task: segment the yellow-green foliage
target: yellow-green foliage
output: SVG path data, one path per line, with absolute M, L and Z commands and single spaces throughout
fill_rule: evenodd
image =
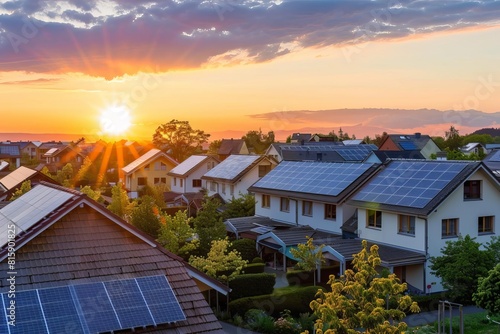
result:
M 187 216 L 187 212 L 178 210 L 173 217 L 167 214 L 161 215 L 160 220 L 161 225 L 160 227 L 158 241 L 161 244 L 167 249 L 173 253 L 182 256 L 184 259 L 192 251 L 198 247 L 199 241 L 195 236 L 195 231 L 190 225 L 192 218 Z
M 13 194 L 10 199 L 12 201 L 18 198 L 24 194 L 31 190 L 31 182 L 32 181 L 28 180 L 22 183 L 20 188 L 16 188 L 15 192 Z

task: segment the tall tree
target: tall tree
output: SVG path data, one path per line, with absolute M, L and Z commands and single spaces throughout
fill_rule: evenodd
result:
M 218 154 L 218 152 L 221 146 L 222 142 L 222 140 L 214 140 L 209 144 L 208 153 L 208 154 L 212 154 L 214 155 Z
M 156 239 L 158 236 L 161 224 L 160 223 L 160 212 L 159 208 L 155 204 L 155 202 L 153 198 L 149 196 L 143 196 L 140 200 L 140 204 L 138 205 L 132 210 L 130 219 L 132 224 L 139 229 Z
M 457 129 L 452 125 L 448 131 L 445 131 L 445 145 L 447 149 L 451 151 L 454 150 L 458 150 L 462 145 L 462 139 L 459 133 L 459 130 Z
M 493 269 L 489 271 L 487 277 L 480 277 L 478 281 L 478 286 L 477 290 L 473 295 L 473 300 L 476 304 L 478 306 L 488 311 L 489 315 L 500 315 L 500 262 Z
M 316 246 L 314 243 L 313 238 L 306 236 L 306 240 L 307 240 L 305 244 L 298 244 L 296 249 L 291 248 L 290 252 L 298 261 L 297 265 L 300 269 L 308 271 L 313 271 L 314 279 L 314 286 L 316 283 L 316 269 L 320 266 L 325 262 L 322 251 L 325 245 Z
M 270 145 L 275 142 L 275 135 L 273 131 L 270 131 L 266 134 L 263 133 L 261 129 L 257 131 L 255 130 L 249 131 L 241 138 L 245 140 L 246 145 L 249 149 L 252 148 L 258 154 L 266 153 L 265 152 Z
M 488 272 L 494 265 L 494 256 L 487 250 L 480 250 L 481 245 L 468 235 L 464 237 L 459 237 L 457 241 L 447 241 L 445 247 L 441 249 L 441 256 L 430 258 L 431 266 L 430 264 L 431 273 L 441 278 L 443 286 L 448 292 L 452 299 L 459 302 L 468 303 L 472 303 L 472 295 L 477 289 L 478 278 L 486 276 Z
M 226 236 L 226 231 L 221 214 L 218 210 L 220 206 L 220 201 L 211 197 L 205 196 L 203 202 L 202 207 L 193 221 L 195 229 L 200 241 L 199 249 L 198 250 L 201 256 L 207 254 L 210 249 L 212 241 L 222 239 Z
M 199 242 L 196 236 L 195 230 L 190 225 L 192 218 L 187 216 L 187 212 L 179 210 L 173 217 L 169 215 L 162 215 L 160 218 L 161 225 L 159 231 L 158 242 L 171 252 L 180 256 L 187 260 L 189 258 L 189 254 L 198 247 Z
M 101 199 L 101 191 L 97 190 L 94 190 L 89 186 L 88 185 L 81 188 L 80 191 L 81 192 L 85 194 L 90 198 L 96 201 L 100 201 Z
M 62 169 L 57 171 L 57 173 L 55 179 L 61 184 L 65 187 L 69 187 L 68 188 L 72 186 L 73 172 L 73 167 L 70 163 L 65 164 Z
M 123 187 L 121 182 L 119 182 L 114 186 L 113 186 L 111 190 L 112 194 L 112 199 L 110 203 L 107 208 L 112 212 L 118 216 L 128 221 L 133 208 L 135 204 L 134 202 L 130 202 L 127 193 Z
M 226 204 L 226 207 L 222 215 L 224 219 L 252 216 L 255 214 L 255 207 L 256 201 L 254 195 L 248 193 L 246 194 L 240 194 L 239 198 L 234 198 Z
M 318 318 L 315 325 L 316 334 L 337 333 L 341 334 L 358 333 L 356 329 L 363 328 L 365 333 L 400 333 L 407 329 L 407 324 L 401 321 L 406 316 L 405 312 L 408 308 L 411 312 L 419 312 L 419 308 L 409 295 L 403 294 L 407 288 L 406 283 L 401 283 L 395 274 L 390 274 L 386 277 L 381 277 L 376 268 L 381 262 L 378 252 L 378 246 L 372 245 L 368 252 L 366 239 L 361 242 L 363 247 L 359 253 L 354 255 L 353 263 L 353 269 L 349 269 L 338 279 L 332 276 L 329 282 L 332 292 L 327 292 L 320 289 L 317 294 L 317 298 L 309 304 Z M 397 308 L 392 309 L 385 306 L 388 299 L 396 303 Z
M 181 162 L 196 152 L 201 152 L 201 145 L 207 142 L 210 135 L 201 130 L 196 130 L 192 128 L 188 121 L 181 121 L 174 119 L 168 123 L 163 124 L 158 127 L 153 135 L 153 144 L 158 148 L 165 151 L 178 161 Z

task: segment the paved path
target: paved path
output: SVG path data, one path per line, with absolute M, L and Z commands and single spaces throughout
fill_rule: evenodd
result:
M 415 314 L 412 314 L 406 317 L 403 321 L 405 321 L 409 327 L 421 326 L 435 322 L 437 322 L 438 318 L 438 310 L 434 311 L 428 312 L 423 312 Z M 476 313 L 483 312 L 484 310 L 475 306 L 463 306 L 463 315 Z M 458 309 L 454 309 L 452 315 L 454 317 L 459 315 Z M 446 311 L 446 317 L 450 316 L 449 315 L 449 310 Z

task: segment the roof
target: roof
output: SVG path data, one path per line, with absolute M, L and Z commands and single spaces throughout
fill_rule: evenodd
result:
M 220 155 L 226 155 L 239 154 L 243 145 L 246 142 L 242 139 L 221 139 L 221 144 L 219 148 L 217 153 Z
M 484 164 L 488 167 L 497 178 L 500 179 L 500 149 L 496 150 L 494 150 L 491 152 L 482 160 Z
M 291 197 L 296 197 L 337 203 L 341 201 L 366 179 L 376 169 L 376 165 L 365 163 L 344 163 L 289 161 L 282 161 L 279 165 L 249 188 L 249 191 Z
M 354 161 L 362 161 L 373 151 L 377 149 L 377 145 L 369 144 L 349 145 L 345 146 L 342 142 L 309 142 L 303 145 L 289 144 L 275 146 L 282 156 L 283 160 L 294 161 L 327 161 L 331 162 Z
M 359 145 L 364 143 L 364 140 L 362 139 L 353 139 L 349 140 L 344 140 L 342 141 L 344 145 Z
M 420 152 L 419 150 L 408 150 L 404 151 L 396 150 L 375 150 L 369 155 L 375 155 L 381 163 L 383 163 L 387 160 L 392 159 L 392 160 L 397 159 L 420 159 L 424 160 L 425 158 Z M 367 159 L 369 158 L 368 156 Z
M 19 157 L 21 156 L 20 149 L 19 145 L 13 144 L 0 144 L 0 158 L 6 158 Z
M 419 150 L 423 149 L 426 144 L 433 139 L 428 135 L 423 135 L 419 133 L 416 133 L 412 135 L 398 134 L 392 134 L 386 135 L 402 150 Z
M 8 168 L 9 164 L 10 166 L 9 162 L 4 161 L 0 161 L 0 171 L 4 170 L 4 169 Z
M 187 176 L 203 163 L 207 160 L 210 159 L 210 156 L 202 155 L 192 155 L 175 167 L 170 171 L 166 174 L 173 176 L 187 177 Z
M 133 173 L 135 170 L 148 163 L 160 157 L 164 157 L 170 161 L 176 166 L 178 165 L 178 162 L 176 161 L 168 155 L 158 149 L 151 149 L 143 155 L 138 158 L 126 166 L 121 169 L 127 174 Z
M 201 179 L 215 180 L 219 180 L 233 182 L 240 178 L 255 166 L 263 160 L 268 158 L 264 156 L 254 155 L 230 155 L 226 159 L 206 173 Z
M 461 151 L 464 152 L 469 152 L 474 149 L 480 147 L 484 148 L 484 145 L 480 143 L 468 143 L 460 148 Z
M 226 231 L 234 233 L 237 235 L 244 232 L 253 232 L 258 234 L 262 234 L 258 228 L 263 227 L 267 227 L 268 229 L 264 229 L 266 233 L 271 230 L 273 230 L 276 228 L 287 228 L 295 226 L 287 223 L 284 223 L 273 220 L 271 218 L 258 216 L 251 216 L 247 217 L 230 218 L 224 221 L 224 223 L 226 226 Z
M 312 134 L 310 133 L 293 133 L 291 136 L 291 140 L 294 141 L 300 142 L 303 141 L 309 141 L 311 138 Z
M 37 173 L 37 171 L 23 166 L 21 166 L 4 177 L 0 179 L 0 186 L 8 190 L 14 189 L 15 187 L 20 185 L 23 182 L 28 179 L 33 175 Z
M 482 164 L 477 162 L 417 160 L 390 160 L 367 182 L 363 186 L 347 203 L 354 206 L 370 208 L 376 207 L 382 210 L 404 212 L 417 215 L 428 215 L 454 190 L 472 173 L 481 168 Z
M 47 184 L 41 184 L 0 210 L 0 226 L 14 223 L 21 228 L 16 238 L 16 293 L 36 289 L 61 287 L 100 282 L 104 283 L 162 275 L 167 278 L 186 318 L 173 324 L 144 329 L 144 332 L 161 333 L 195 332 L 200 333 L 223 333 L 220 325 L 192 277 L 199 277 L 204 284 L 211 284 L 216 288 L 227 293 L 227 288 L 190 266 L 177 256 L 167 251 L 154 240 L 134 227 L 113 214 L 101 205 L 78 192 Z M 8 272 L 7 248 L 3 246 L 0 250 L 0 270 Z M 8 286 L 2 281 L 0 292 L 8 292 Z

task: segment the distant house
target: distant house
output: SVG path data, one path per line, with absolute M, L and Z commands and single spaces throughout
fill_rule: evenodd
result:
M 500 200 L 500 183 L 482 162 L 445 161 L 422 161 L 394 160 L 388 162 L 345 203 L 357 209 L 357 236 L 379 245 L 387 245 L 422 254 L 427 259 L 433 256 L 439 256 L 447 241 L 456 241 L 459 236 L 470 235 L 483 245 L 500 232 L 500 210 L 498 204 Z M 420 292 L 440 292 L 444 289 L 439 278 L 431 274 L 429 260 L 419 260 L 412 263 L 408 261 L 400 264 L 394 264 L 391 269 L 398 277 Z
M 199 192 L 203 186 L 201 177 L 213 168 L 218 165 L 219 161 L 218 159 L 212 156 L 202 155 L 192 155 L 168 172 L 168 174 L 171 178 L 170 187 L 171 191 L 178 193 Z
M 329 135 L 321 134 L 317 133 L 317 134 L 312 135 L 309 140 L 311 142 L 335 142 L 339 141 L 337 136 L 335 135 Z
M 482 161 L 500 181 L 500 149 L 499 149 L 491 151 Z
M 310 141 L 311 137 L 312 137 L 311 133 L 293 133 L 290 138 L 290 143 L 302 143 Z
M 271 156 L 279 162 L 284 160 L 289 161 L 313 161 L 336 162 L 362 162 L 373 151 L 377 149 L 376 145 L 370 144 L 350 145 L 346 146 L 341 142 L 308 142 L 310 143 L 298 144 L 272 144 L 266 152 L 266 155 Z
M 242 194 L 248 193 L 248 188 L 254 183 L 271 171 L 277 164 L 274 159 L 266 156 L 252 155 L 232 155 L 203 175 L 201 179 L 206 181 L 206 185 L 209 197 L 218 194 L 225 201 L 230 201 L 234 198 L 238 198 Z
M 486 149 L 484 145 L 480 143 L 468 143 L 468 144 L 461 147 L 460 150 L 463 153 L 468 156 L 472 154 L 478 155 L 487 153 L 486 152 Z
M 246 155 L 250 153 L 246 144 L 243 139 L 222 139 L 220 147 L 217 153 L 220 161 L 225 159 L 231 155 Z
M 55 184 L 58 183 L 52 179 L 44 174 L 36 170 L 27 167 L 21 166 L 2 178 L 0 178 L 0 200 L 9 199 L 13 191 L 14 191 L 21 186 L 23 182 L 27 181 L 31 181 L 32 188 L 36 184 L 40 183 L 40 181 L 43 181 Z
M 50 141 L 52 142 L 47 142 L 41 143 L 38 147 L 38 158 L 41 162 L 46 160 L 45 154 L 50 150 L 56 148 L 61 149 L 65 147 L 67 145 L 60 142 Z
M 71 164 L 75 172 L 79 170 L 83 163 L 84 159 L 84 155 L 80 153 L 78 148 L 74 147 L 71 145 L 66 145 L 61 147 L 57 147 L 50 149 L 43 155 L 44 157 L 46 166 L 51 173 L 55 174 L 59 170 L 61 170 L 67 163 Z
M 396 150 L 392 151 L 388 150 L 375 150 L 366 158 L 364 162 L 369 163 L 383 163 L 387 160 L 392 159 L 415 159 L 424 160 L 425 158 L 420 152 L 419 150 L 411 151 L 402 151 Z
M 38 150 L 39 146 L 43 143 L 35 141 L 34 141 L 29 141 L 25 142 L 20 142 L 18 143 L 20 147 L 22 156 L 25 156 L 31 160 L 39 160 L 39 154 Z
M 416 134 L 410 135 L 390 134 L 385 136 L 382 140 L 382 142 L 379 147 L 379 150 L 388 150 L 392 151 L 396 150 L 403 151 L 413 151 L 418 150 L 426 159 L 430 159 L 432 154 L 436 154 L 441 151 L 437 145 L 430 136 L 419 133 L 414 133 Z
M 19 167 L 21 164 L 21 154 L 20 145 L 9 142 L 5 142 L 7 143 L 0 143 L 0 160 L 3 160 L 7 162 L 12 166 Z
M 5 231 L 9 228 L 15 234 L 16 252 L 15 256 L 16 330 L 20 333 L 102 333 L 223 333 L 221 326 L 204 297 L 202 292 L 212 290 L 227 295 L 228 288 L 192 267 L 177 256 L 167 251 L 153 239 L 113 214 L 101 205 L 81 193 L 48 184 L 39 184 L 23 196 L 0 209 L 0 230 Z M 0 235 L 0 270 L 4 273 L 12 272 L 7 232 Z M 7 306 L 10 299 L 8 275 L 2 275 L 0 287 L 1 297 Z M 4 321 L 0 323 L 0 331 L 5 334 L 7 313 L 2 303 L 0 310 Z
M 121 169 L 124 173 L 125 183 L 124 185 L 128 192 L 130 198 L 137 198 L 140 190 L 148 184 L 152 186 L 154 185 L 161 184 L 169 185 L 171 181 L 168 172 L 178 165 L 177 161 L 158 149 L 152 149 Z

